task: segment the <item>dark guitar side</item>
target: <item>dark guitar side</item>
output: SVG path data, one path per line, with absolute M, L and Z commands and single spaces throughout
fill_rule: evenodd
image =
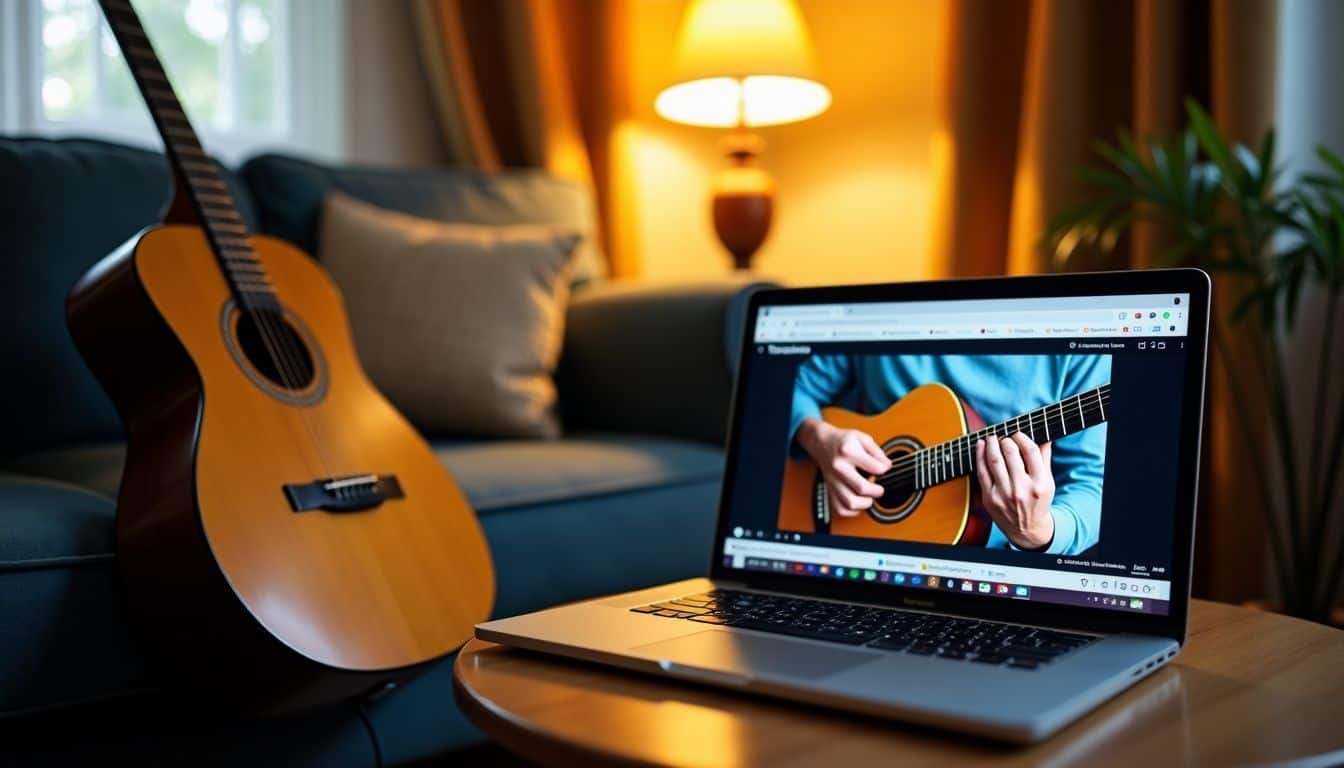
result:
M 349 466 L 381 453 L 379 470 L 400 472 L 408 497 L 369 511 L 336 515 L 316 510 L 296 514 L 284 506 L 277 478 L 306 479 L 295 466 L 248 465 L 248 441 L 276 442 L 279 415 L 248 438 L 247 425 L 266 420 L 267 407 L 288 408 L 255 388 L 227 393 L 225 388 L 250 387 L 239 370 L 221 370 L 222 333 L 217 349 L 202 349 L 201 329 L 218 321 L 229 291 L 198 228 L 170 226 L 142 231 L 82 279 L 67 299 L 67 321 L 74 339 L 119 410 L 129 439 L 127 460 L 118 501 L 118 554 L 130 606 L 145 637 L 190 682 L 206 686 L 224 707 L 278 713 L 357 696 L 413 673 L 419 665 L 451 651 L 469 636 L 473 623 L 487 616 L 493 597 L 490 560 L 474 516 L 453 507 L 463 499 L 423 442 L 367 382 L 350 346 L 347 327 L 328 328 L 335 318 L 345 322 L 340 307 L 314 308 L 335 287 L 306 256 L 277 241 L 254 236 L 254 246 L 279 285 L 293 289 L 289 304 L 319 336 L 335 382 L 330 410 L 315 406 L 312 418 L 339 418 L 339 410 L 357 400 L 366 403 L 358 426 L 368 428 L 374 445 L 334 460 Z M 329 526 L 354 526 L 371 541 L 354 552 L 321 552 Z M 316 642 L 307 644 L 291 630 L 311 624 Z M 355 438 L 333 440 L 329 450 L 339 452 Z M 237 493 L 223 499 L 216 489 L 237 485 Z M 188 344 L 179 331 L 193 326 L 197 335 Z M 162 294 L 169 285 L 185 291 L 175 299 Z M 353 558 L 362 569 L 342 573 Z M 426 552 L 388 552 L 427 546 Z M 274 594 L 290 598 L 277 609 Z M 234 459 L 203 462 L 202 455 Z M 426 543 L 406 546 L 406 536 Z M 464 580 L 472 570 L 485 578 Z M 270 538 L 277 546 L 255 545 Z

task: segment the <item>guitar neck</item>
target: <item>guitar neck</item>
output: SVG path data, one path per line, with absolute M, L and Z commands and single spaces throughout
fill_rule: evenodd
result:
M 922 449 L 913 455 L 916 488 L 927 488 L 975 472 L 975 445 L 979 440 L 1007 437 L 1020 432 L 1037 444 L 1053 441 L 1105 422 L 1110 403 L 1110 385 L 1106 384 L 951 440 Z
M 248 231 L 215 165 L 206 154 L 129 0 L 98 0 L 164 144 L 176 186 L 175 201 L 188 200 L 190 214 L 203 228 L 236 301 L 246 309 L 276 308 L 278 304 L 269 277 L 248 240 Z M 174 209 L 186 208 L 175 204 Z

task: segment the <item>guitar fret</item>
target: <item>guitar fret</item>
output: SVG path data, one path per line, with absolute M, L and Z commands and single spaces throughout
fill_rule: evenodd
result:
M 233 201 L 230 195 L 226 192 L 222 193 L 210 192 L 199 192 L 196 197 L 204 204 L 221 205 L 231 208 L 233 207 Z
M 145 90 L 145 94 L 150 97 L 161 100 L 170 105 L 177 104 L 178 100 L 175 93 L 168 87 L 146 86 Z M 166 119 L 170 117 L 180 120 L 179 115 L 169 114 L 165 112 L 160 114 L 161 117 Z
M 229 223 L 242 223 L 232 205 L 225 203 L 220 203 L 201 201 L 200 204 L 202 208 L 207 208 L 218 212 L 213 216 L 223 219 Z
M 236 254 L 232 258 L 254 258 L 253 252 L 248 244 L 242 239 L 229 236 L 224 237 L 214 237 L 215 245 L 222 253 L 229 254 Z
M 245 226 L 238 224 L 215 222 L 211 222 L 211 227 L 212 231 L 221 232 L 230 235 L 241 236 L 245 236 L 248 231 Z
M 1100 387 L 1096 391 L 1098 409 L 1100 414 L 1101 420 L 1105 420 L 1105 411 Z
M 192 175 L 188 175 L 189 181 L 195 185 L 222 192 L 227 192 L 227 185 L 221 180 L 217 178 L 205 178 Z

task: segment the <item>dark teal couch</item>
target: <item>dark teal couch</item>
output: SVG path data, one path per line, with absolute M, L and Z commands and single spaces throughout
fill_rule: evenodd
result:
M 283 720 L 246 720 L 208 714 L 208 692 L 174 689 L 127 620 L 117 575 L 113 520 L 123 450 L 116 413 L 80 360 L 65 331 L 61 304 L 70 285 L 96 260 L 154 219 L 166 199 L 167 175 L 161 155 L 93 140 L 0 139 L 0 319 L 0 358 L 5 361 L 0 415 L 0 726 L 1 760 L 72 762 L 131 754 L 141 763 L 373 765 L 378 748 L 384 764 L 394 765 L 455 751 L 482 741 L 453 704 L 450 657 L 360 712 L 344 706 Z M 746 293 L 741 282 L 658 288 L 617 285 L 590 275 L 572 298 L 558 383 L 566 436 L 556 441 L 475 441 L 452 435 L 427 435 L 472 501 L 492 548 L 497 580 L 496 616 L 703 573 L 717 500 L 736 320 Z M 560 224 L 592 230 L 592 202 L 586 190 L 540 174 L 519 172 L 495 176 L 460 170 L 393 171 L 326 167 L 289 157 L 262 156 L 224 174 L 253 229 L 287 239 L 313 253 L 316 214 L 327 191 L 333 188 L 386 207 L 447 220 Z

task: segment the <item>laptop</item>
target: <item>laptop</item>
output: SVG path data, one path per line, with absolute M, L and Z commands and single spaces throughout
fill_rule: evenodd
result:
M 483 640 L 699 683 L 1023 743 L 1040 741 L 1173 660 L 1186 638 L 1211 281 L 1201 270 L 1181 269 L 758 291 L 749 300 L 735 384 L 722 493 L 707 576 L 479 624 L 475 635 Z

